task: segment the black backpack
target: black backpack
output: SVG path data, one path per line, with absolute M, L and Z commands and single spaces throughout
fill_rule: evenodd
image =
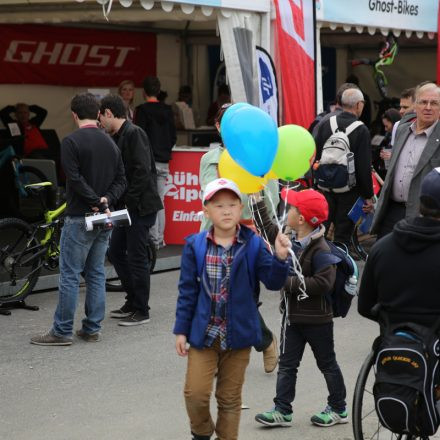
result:
M 326 295 L 326 301 L 332 305 L 333 313 L 333 317 L 340 317 L 344 318 L 347 314 L 350 308 L 353 298 L 357 294 L 358 271 L 357 264 L 349 254 L 347 247 L 341 243 L 326 241 L 330 248 L 330 252 L 320 252 L 315 254 L 313 258 L 313 274 L 330 264 L 335 264 L 337 269 L 335 283 L 332 289 Z
M 390 325 L 387 320 L 383 333 L 375 343 L 375 380 L 373 391 L 376 411 L 382 425 L 394 433 L 412 435 L 419 437 L 431 436 L 435 434 L 440 424 L 440 418 L 436 408 L 436 400 L 435 391 L 439 384 L 439 340 L 436 333 L 440 323 L 439 319 L 432 328 L 410 323 Z

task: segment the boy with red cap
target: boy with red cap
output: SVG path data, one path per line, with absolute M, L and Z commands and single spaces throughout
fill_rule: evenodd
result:
M 262 332 L 257 310 L 256 287 L 261 280 L 268 289 L 275 290 L 281 288 L 287 278 L 289 267 L 287 256 L 290 246 L 289 238 L 281 233 L 274 237 L 275 255 L 271 256 L 264 241 L 249 228 L 240 224 L 243 205 L 240 191 L 235 183 L 227 179 L 219 178 L 206 185 L 203 195 L 203 210 L 206 217 L 210 219 L 213 225 L 210 230 L 189 236 L 183 249 L 175 323 L 173 332 L 176 336 L 176 351 L 181 356 L 188 356 L 188 360 L 184 394 L 193 440 L 209 440 L 215 431 L 218 440 L 237 440 L 241 408 L 241 392 L 246 368 L 249 362 L 251 346 L 261 343 Z M 218 410 L 216 423 L 212 420 L 210 412 L 210 398 L 216 373 L 216 395 Z
M 297 192 L 291 189 L 284 188 L 281 194 L 282 199 L 289 205 L 285 234 L 291 237 L 292 247 L 301 267 L 302 278 L 292 268 L 282 291 L 281 308 L 282 312 L 281 351 L 277 379 L 275 405 L 272 410 L 257 414 L 255 420 L 267 426 L 292 426 L 292 405 L 295 395 L 297 372 L 307 343 L 310 345 L 318 366 L 325 378 L 329 394 L 326 407 L 323 411 L 312 416 L 311 422 L 316 425 L 326 427 L 348 422 L 346 407 L 346 391 L 342 374 L 337 362 L 334 350 L 333 319 L 332 306 L 326 300 L 326 294 L 331 291 L 335 282 L 336 274 L 335 262 L 329 246 L 325 239 L 325 228 L 322 224 L 328 217 L 328 205 L 324 196 L 315 190 L 309 189 Z M 265 234 L 272 244 L 279 231 L 278 226 L 271 221 L 263 202 L 257 196 L 257 202 L 254 206 L 257 227 Z

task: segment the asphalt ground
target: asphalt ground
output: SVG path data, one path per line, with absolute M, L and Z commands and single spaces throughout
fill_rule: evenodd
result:
M 122 439 L 143 440 L 181 440 L 190 438 L 182 391 L 187 360 L 178 357 L 175 352 L 172 331 L 176 299 L 179 270 L 153 274 L 151 294 L 151 321 L 147 324 L 134 327 L 117 326 L 117 320 L 107 317 L 103 323 L 102 340 L 97 343 L 87 343 L 76 339 L 71 347 L 42 347 L 29 344 L 31 335 L 46 331 L 50 326 L 57 301 L 57 291 L 36 294 L 28 297 L 28 303 L 40 306 L 40 311 L 14 310 L 11 316 L 0 316 L 0 440 L 118 440 Z M 312 427 L 309 420 L 312 415 L 325 407 L 327 394 L 323 377 L 317 368 L 311 351 L 307 347 L 298 377 L 297 395 L 294 405 L 294 422 L 291 428 L 266 428 L 254 421 L 255 413 L 272 408 L 277 373 L 264 374 L 262 355 L 253 351 L 243 391 L 243 403 L 250 408 L 243 411 L 240 428 L 240 440 L 301 439 L 306 440 L 353 439 L 351 423 L 327 428 Z M 375 324 L 360 317 L 356 312 L 356 298 L 346 319 L 335 319 L 336 354 L 347 385 L 349 412 L 356 378 L 361 365 L 378 330 Z M 279 336 L 280 318 L 278 308 L 278 293 L 262 291 L 262 313 L 269 327 Z M 108 293 L 107 310 L 118 308 L 123 302 L 123 293 Z M 82 287 L 75 327 L 79 329 L 85 291 Z M 211 406 L 215 414 L 215 401 Z

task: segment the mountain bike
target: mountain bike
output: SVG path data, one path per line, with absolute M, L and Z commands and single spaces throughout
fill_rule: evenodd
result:
M 43 193 L 46 188 L 52 184 L 48 181 L 37 184 L 26 185 L 26 190 L 39 198 L 44 210 L 44 221 L 34 224 L 30 224 L 19 218 L 6 218 L 0 220 L 0 304 L 20 303 L 31 293 L 37 282 L 43 268 L 52 271 L 58 269 L 60 252 L 59 243 L 66 203 L 62 204 L 54 210 L 47 210 Z M 150 267 L 150 273 L 154 270 L 156 259 L 156 249 L 151 239 L 149 243 Z M 123 290 L 121 283 L 117 280 L 106 281 L 106 287 L 108 291 Z
M 59 241 L 63 220 L 63 216 L 66 206 L 65 202 L 54 210 L 47 210 L 45 202 L 45 190 L 51 186 L 51 182 L 42 182 L 25 186 L 30 195 L 39 198 L 44 211 L 44 221 L 35 224 L 31 224 L 19 218 L 5 218 L 0 220 L 0 304 L 4 305 L 12 303 L 16 304 L 23 303 L 24 299 L 32 292 L 43 268 L 53 271 L 58 267 L 59 253 Z

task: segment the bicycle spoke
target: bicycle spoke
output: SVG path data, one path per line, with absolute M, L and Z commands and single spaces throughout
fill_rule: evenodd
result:
M 367 417 L 373 413 L 375 413 L 375 408 L 373 408 L 370 412 L 363 416 L 362 419 L 363 420 Z

